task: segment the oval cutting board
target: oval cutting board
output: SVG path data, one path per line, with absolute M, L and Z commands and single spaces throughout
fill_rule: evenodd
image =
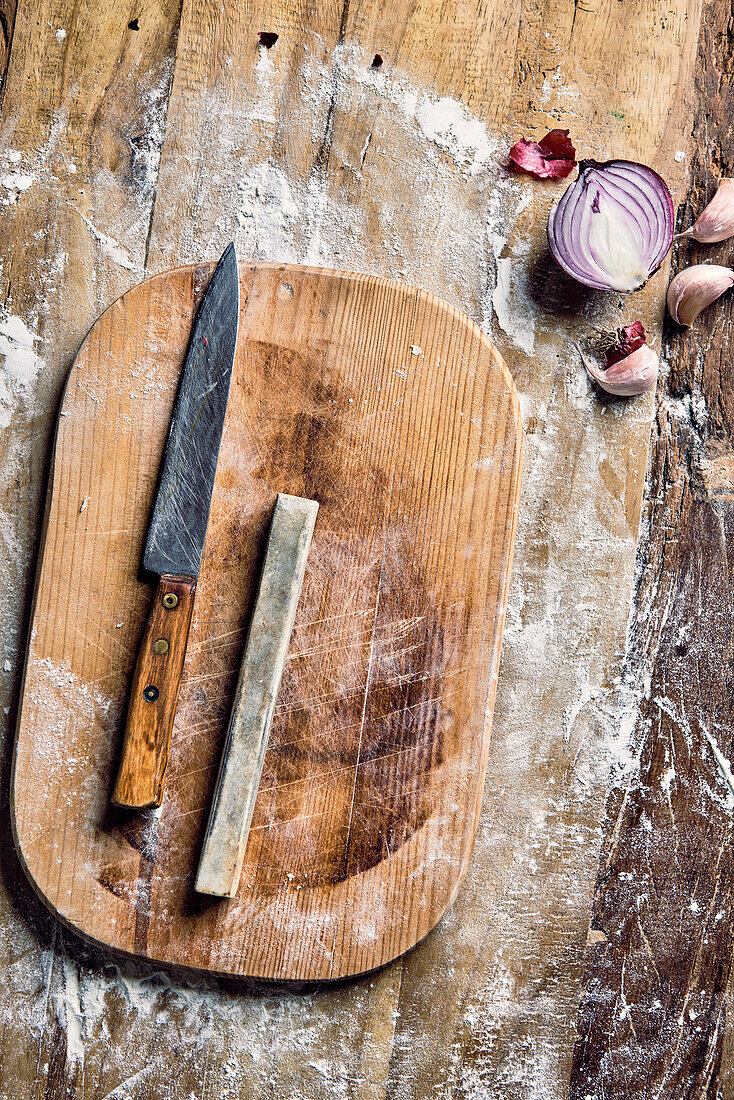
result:
M 137 815 L 109 805 L 132 670 L 152 593 L 140 570 L 144 536 L 192 318 L 212 264 L 170 270 L 133 288 L 104 313 L 85 340 L 71 371 L 59 417 L 30 634 L 14 767 L 13 814 L 18 852 L 37 891 L 62 920 L 90 940 L 149 959 L 222 973 L 289 980 L 332 980 L 376 968 L 408 949 L 429 932 L 455 898 L 471 854 L 482 793 L 520 488 L 521 432 L 517 397 L 506 367 L 493 345 L 469 319 L 430 294 L 384 279 L 286 265 L 242 264 L 240 336 L 162 808 Z M 277 491 L 318 499 L 320 509 L 236 899 L 215 901 L 193 893 L 194 877 L 270 517 Z

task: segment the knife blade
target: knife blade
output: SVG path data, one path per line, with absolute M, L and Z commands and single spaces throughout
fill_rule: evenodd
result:
M 234 361 L 239 321 L 239 278 L 234 244 L 230 244 L 224 251 L 208 283 L 192 329 L 173 412 L 143 556 L 143 568 L 160 577 L 140 648 L 132 683 L 120 765 L 112 797 L 114 805 L 140 809 L 160 805 L 171 734 L 190 629 Z

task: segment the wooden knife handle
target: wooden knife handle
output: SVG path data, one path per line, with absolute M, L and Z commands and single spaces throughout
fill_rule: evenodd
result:
M 111 800 L 117 806 L 139 809 L 160 806 L 162 799 L 164 777 L 193 610 L 196 582 L 193 578 L 164 575 L 160 578 L 141 645 L 132 684 L 120 767 Z

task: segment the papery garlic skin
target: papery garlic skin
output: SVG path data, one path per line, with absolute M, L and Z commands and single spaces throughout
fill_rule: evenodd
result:
M 667 293 L 667 308 L 672 318 L 679 324 L 686 327 L 691 325 L 703 309 L 715 301 L 734 284 L 734 269 L 712 264 L 699 264 L 690 267 L 678 273 L 670 283 Z
M 734 235 L 734 179 L 724 178 L 720 180 L 716 194 L 702 212 L 692 227 L 677 236 L 677 238 L 690 238 L 702 243 L 714 243 L 722 241 Z

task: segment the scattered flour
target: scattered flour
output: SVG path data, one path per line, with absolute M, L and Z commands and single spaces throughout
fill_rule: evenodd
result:
M 262 163 L 256 165 L 244 174 L 237 186 L 238 196 L 237 221 L 244 231 L 240 238 L 244 254 L 259 258 L 277 256 L 286 241 L 289 229 L 298 221 L 301 213 L 290 184 L 282 171 L 270 163 Z
M 505 172 L 500 161 L 504 143 L 459 101 L 417 88 L 399 72 L 371 71 L 359 52 L 341 45 L 328 56 L 318 41 L 305 49 L 303 96 L 290 123 L 319 146 L 331 106 L 366 122 L 351 163 L 337 161 L 342 188 L 317 167 L 304 179 L 290 175 L 273 151 L 279 84 L 278 55 L 257 54 L 256 93 L 249 103 L 212 91 L 206 141 L 222 152 L 220 171 L 199 181 L 186 159 L 170 166 L 200 212 L 186 239 L 176 240 L 176 261 L 199 259 L 232 234 L 241 257 L 352 267 L 425 285 L 469 314 L 512 355 L 527 425 L 526 473 L 484 814 L 463 899 L 427 944 L 431 965 L 421 979 L 427 997 L 432 983 L 462 976 L 461 1033 L 450 1043 L 448 1097 L 512 1096 L 514 1100 L 543 1100 L 557 1096 L 559 1049 L 571 1050 L 578 989 L 568 978 L 569 941 L 587 917 L 600 837 L 599 817 L 609 768 L 627 775 L 636 767 L 629 740 L 641 695 L 625 682 L 609 685 L 599 639 L 612 633 L 623 638 L 634 556 L 634 535 L 626 526 L 621 496 L 600 512 L 593 476 L 601 461 L 624 471 L 633 412 L 601 411 L 585 385 L 570 402 L 565 373 L 578 371 L 554 321 L 532 298 L 527 274 L 532 258 L 517 219 L 532 204 L 534 217 L 543 219 L 551 191 Z M 295 1055 L 329 1085 L 329 1095 L 349 1094 L 340 1059 L 324 1057 L 333 1029 L 333 997 L 338 999 L 346 1044 L 361 1042 L 380 995 L 380 1019 L 397 1018 L 400 988 L 390 967 L 369 985 L 357 981 L 335 992 L 241 995 L 210 982 L 192 983 L 124 966 L 84 965 L 61 946 L 64 988 L 57 1001 L 69 1034 L 69 1061 L 79 1065 L 96 1027 L 103 1027 L 108 995 L 127 1010 L 129 1027 L 107 1048 L 130 1083 L 190 1052 L 227 1043 L 259 1054 L 226 1063 L 228 1096 L 271 1091 L 281 1049 Z M 150 139 L 134 146 L 142 203 L 129 222 L 107 223 L 105 233 L 80 214 L 103 253 L 126 271 L 136 270 L 148 201 L 156 188 L 168 95 L 154 93 L 140 111 L 150 111 Z M 25 368 L 9 393 L 16 404 L 41 367 L 33 331 L 16 327 L 5 335 L 3 381 L 25 355 Z M 395 1066 L 406 1073 L 405 1096 L 422 1068 L 422 1045 L 436 1042 L 401 1024 L 396 1034 Z M 165 1022 L 151 1066 L 137 1068 L 138 1043 L 149 1049 L 151 1017 Z M 64 669 L 50 667 L 38 690 L 65 693 L 71 684 Z M 370 209 L 350 200 L 349 180 L 368 178 Z M 407 173 L 413 181 L 411 216 L 406 218 L 404 192 L 395 183 Z M 109 714 L 110 702 L 89 694 L 89 716 Z M 573 505 L 560 520 L 553 506 L 561 487 Z M 67 106 L 58 110 L 51 140 L 63 140 Z M 589 307 L 583 321 L 597 325 L 604 313 Z M 38 964 L 38 949 L 29 948 L 24 967 Z M 560 913 L 557 930 L 547 926 L 552 906 Z M 40 994 L 32 1010 L 44 1014 Z
M 267 82 L 274 72 L 274 63 L 269 51 L 265 46 L 260 45 L 258 51 L 258 59 L 255 68 L 255 73 L 258 83 L 262 84 Z
M 79 970 L 72 958 L 62 956 L 63 984 L 56 1000 L 56 1004 L 59 1020 L 65 1030 L 66 1040 L 66 1055 L 67 1065 L 79 1063 L 83 1066 L 84 1060 L 83 1017 L 80 993 Z
M 10 191 L 21 192 L 26 191 L 33 183 L 36 177 L 32 174 L 18 171 L 14 171 L 0 180 L 1 185 Z
M 535 344 L 535 317 L 528 304 L 520 299 L 520 305 L 518 309 L 518 296 L 516 290 L 515 279 L 524 279 L 524 272 L 511 256 L 496 259 L 496 284 L 492 297 L 492 304 L 500 327 L 512 339 L 513 343 L 529 357 L 533 355 Z
M 102 250 L 114 263 L 123 268 L 131 271 L 136 269 L 136 265 L 120 243 L 100 230 L 84 215 L 74 206 L 75 211 L 86 225 L 94 239 L 98 242 Z
M 415 117 L 424 135 L 449 154 L 460 167 L 466 169 L 470 175 L 475 175 L 492 162 L 498 162 L 498 142 L 491 139 L 483 122 L 469 112 L 465 105 L 449 97 L 436 99 L 423 95 L 415 109 Z
M 131 139 L 132 161 L 132 173 L 137 185 L 139 193 L 137 205 L 145 212 L 153 197 L 157 183 L 161 157 L 165 137 L 170 90 L 173 78 L 173 64 L 169 61 L 161 65 L 158 75 L 152 80 L 149 90 L 142 96 L 140 116 L 138 124 L 138 138 L 134 143 Z M 144 217 L 141 226 L 145 224 Z
M 36 346 L 40 341 L 40 337 L 30 330 L 20 317 L 0 314 L 0 428 L 8 428 L 14 413 L 19 408 L 29 409 L 35 380 L 44 362 L 36 352 Z
M 28 190 L 36 180 L 35 174 L 18 170 L 14 170 L 0 178 L 0 185 L 4 188 L 7 193 L 2 199 L 2 205 L 6 206 L 10 206 L 16 203 L 20 194 Z
M 675 779 L 676 773 L 674 766 L 669 766 L 660 778 L 660 785 L 664 794 L 669 795 L 672 782 Z
M 528 358 L 534 354 L 537 328 L 544 320 L 529 295 L 527 276 L 529 249 L 527 234 L 514 233 L 517 219 L 533 201 L 533 181 L 508 173 L 503 165 L 506 144 L 459 100 L 417 88 L 398 71 L 371 70 L 358 49 L 340 44 L 325 61 L 320 59 L 321 43 L 303 59 L 304 81 L 301 101 L 293 107 L 292 125 L 312 137 L 315 151 L 323 139 L 324 118 L 335 108 L 359 119 L 389 118 L 379 134 L 366 128 L 357 160 L 343 167 L 360 180 L 368 175 L 374 203 L 369 211 L 348 201 L 317 166 L 305 179 L 294 179 L 272 153 L 271 127 L 275 127 L 280 74 L 275 52 L 262 51 L 256 64 L 256 96 L 233 111 L 229 98 L 213 99 L 209 116 L 216 121 L 210 139 L 229 153 L 211 179 L 193 181 L 197 190 L 190 198 L 199 208 L 201 223 L 185 245 L 190 260 L 199 257 L 201 236 L 233 237 L 241 257 L 351 268 L 376 273 L 431 287 L 476 319 L 486 332 L 504 331 Z M 412 217 L 406 218 L 402 192 L 393 185 L 397 165 L 414 183 L 411 191 Z M 185 168 L 170 164 L 167 170 L 183 179 Z M 230 152 L 247 149 L 240 162 Z M 207 227 L 207 209 L 212 209 L 214 223 Z M 485 286 L 477 301 L 477 285 Z

